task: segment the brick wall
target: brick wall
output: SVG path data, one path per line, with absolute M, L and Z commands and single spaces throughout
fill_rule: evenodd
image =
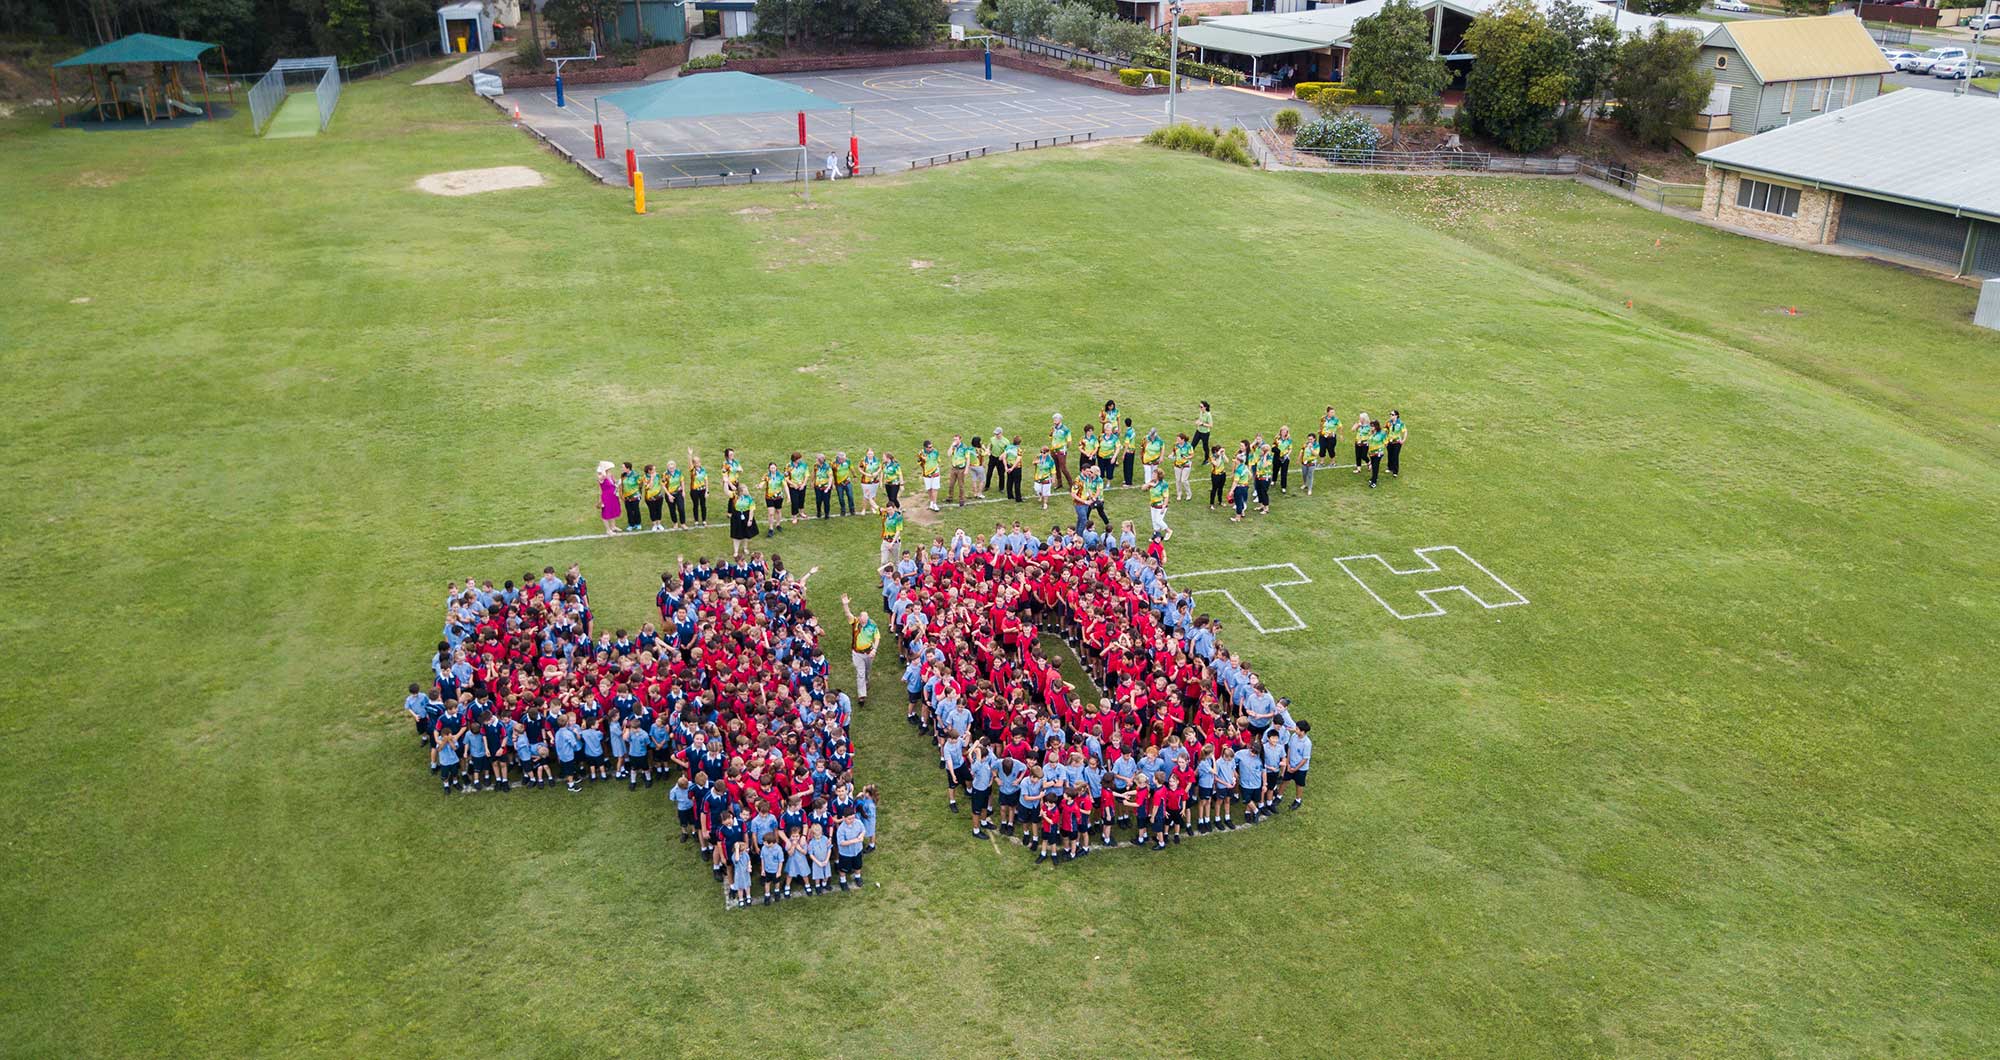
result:
M 851 55 L 777 58 L 731 58 L 724 69 L 755 74 L 776 74 L 849 69 L 912 66 L 952 62 L 980 62 L 983 54 L 982 50 L 967 48 Z M 1150 89 L 1123 85 L 1112 75 L 1106 80 L 1057 65 L 1046 65 L 1011 54 L 995 51 L 993 57 L 994 66 L 1019 70 L 1129 95 L 1164 94 L 1164 85 Z M 684 76 L 693 76 L 711 71 L 686 71 Z
M 564 85 L 598 84 L 640 81 L 657 72 L 686 63 L 690 44 L 684 41 L 679 43 L 650 49 L 640 55 L 640 62 L 630 65 L 611 67 L 574 67 L 564 70 Z M 510 72 L 503 74 L 503 81 L 509 91 L 519 88 L 552 87 L 555 80 L 552 69 L 547 72 L 520 73 Z
M 1832 242 L 1838 231 L 1839 194 L 1822 189 L 1801 188 L 1797 215 L 1789 218 L 1775 214 L 1747 209 L 1736 205 L 1740 176 L 1736 173 L 1712 166 L 1704 188 L 1703 215 L 1720 222 L 1772 235 L 1813 244 Z

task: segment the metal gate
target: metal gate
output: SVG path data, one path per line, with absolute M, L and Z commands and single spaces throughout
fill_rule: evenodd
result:
M 1963 260 L 1969 220 L 1942 213 L 1848 194 L 1844 199 L 1836 243 L 1911 258 L 1957 273 Z

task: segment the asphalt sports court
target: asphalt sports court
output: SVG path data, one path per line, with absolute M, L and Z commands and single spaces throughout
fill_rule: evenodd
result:
M 853 106 L 852 129 L 860 139 L 861 164 L 889 171 L 904 169 L 914 160 L 977 149 L 1008 150 L 1017 142 L 1068 136 L 1116 137 L 1140 135 L 1165 123 L 1165 95 L 1131 96 L 1018 70 L 996 69 L 994 81 L 984 80 L 979 63 L 960 66 L 924 66 L 775 76 L 824 98 Z M 796 112 L 642 123 L 631 127 L 631 144 L 652 187 L 721 176 L 794 176 L 798 161 Z M 529 89 L 502 97 L 504 106 L 520 105 L 523 122 L 571 151 L 607 181 L 623 184 L 626 131 L 622 113 L 608 104 L 601 106 L 607 158 L 595 160 L 591 130 L 595 98 L 635 86 L 621 83 L 566 92 L 567 108 L 556 109 L 553 89 Z M 1186 119 L 1208 122 L 1255 120 L 1283 104 L 1227 90 L 1203 88 L 1185 92 L 1176 106 Z M 808 112 L 807 166 L 818 170 L 829 153 L 846 158 L 850 120 L 846 112 Z

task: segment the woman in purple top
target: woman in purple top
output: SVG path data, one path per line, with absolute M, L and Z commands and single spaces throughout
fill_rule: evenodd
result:
M 600 513 L 608 535 L 615 535 L 617 521 L 623 514 L 622 506 L 617 483 L 613 476 L 615 465 L 609 461 L 600 461 L 597 468 L 600 488 Z

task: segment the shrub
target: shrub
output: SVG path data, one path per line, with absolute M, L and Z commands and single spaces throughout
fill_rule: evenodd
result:
M 1219 65 L 1194 62 L 1183 59 L 1178 65 L 1178 71 L 1183 78 L 1192 77 L 1202 78 L 1222 86 L 1234 86 L 1241 83 L 1242 75 L 1233 70 Z M 1130 56 L 1135 65 L 1165 69 L 1169 64 L 1169 58 L 1162 42 L 1156 38 L 1148 47 L 1141 49 Z
M 1249 149 L 1247 135 L 1241 127 L 1233 127 L 1226 131 L 1187 124 L 1176 124 L 1155 129 L 1144 137 L 1142 142 L 1169 149 L 1200 154 L 1223 161 L 1246 166 L 1254 166 L 1254 160 Z
M 1302 119 L 1301 112 L 1295 108 L 1283 108 L 1273 116 L 1273 126 L 1279 133 L 1292 133 L 1297 131 Z
M 1294 140 L 1294 145 L 1300 149 L 1334 151 L 1362 154 L 1375 150 L 1380 144 L 1380 133 L 1374 123 L 1361 115 L 1349 113 L 1322 118 L 1300 126 Z
M 1157 41 L 1157 35 L 1145 26 L 1114 17 L 1102 17 L 1099 22 L 1094 42 L 1095 49 L 1101 54 L 1112 56 L 1132 56 L 1147 49 Z
M 683 64 L 682 71 L 694 71 L 720 69 L 726 65 L 726 58 L 720 54 L 712 54 L 692 58 Z
M 1164 86 L 1168 83 L 1169 73 L 1165 69 L 1143 68 L 1129 68 L 1116 71 L 1121 83 L 1130 87 L 1138 87 L 1143 85 L 1149 75 L 1156 86 Z
M 1294 91 L 1296 99 L 1310 104 L 1314 102 L 1321 92 L 1327 89 L 1340 87 L 1339 82 L 1300 82 L 1295 85 Z

